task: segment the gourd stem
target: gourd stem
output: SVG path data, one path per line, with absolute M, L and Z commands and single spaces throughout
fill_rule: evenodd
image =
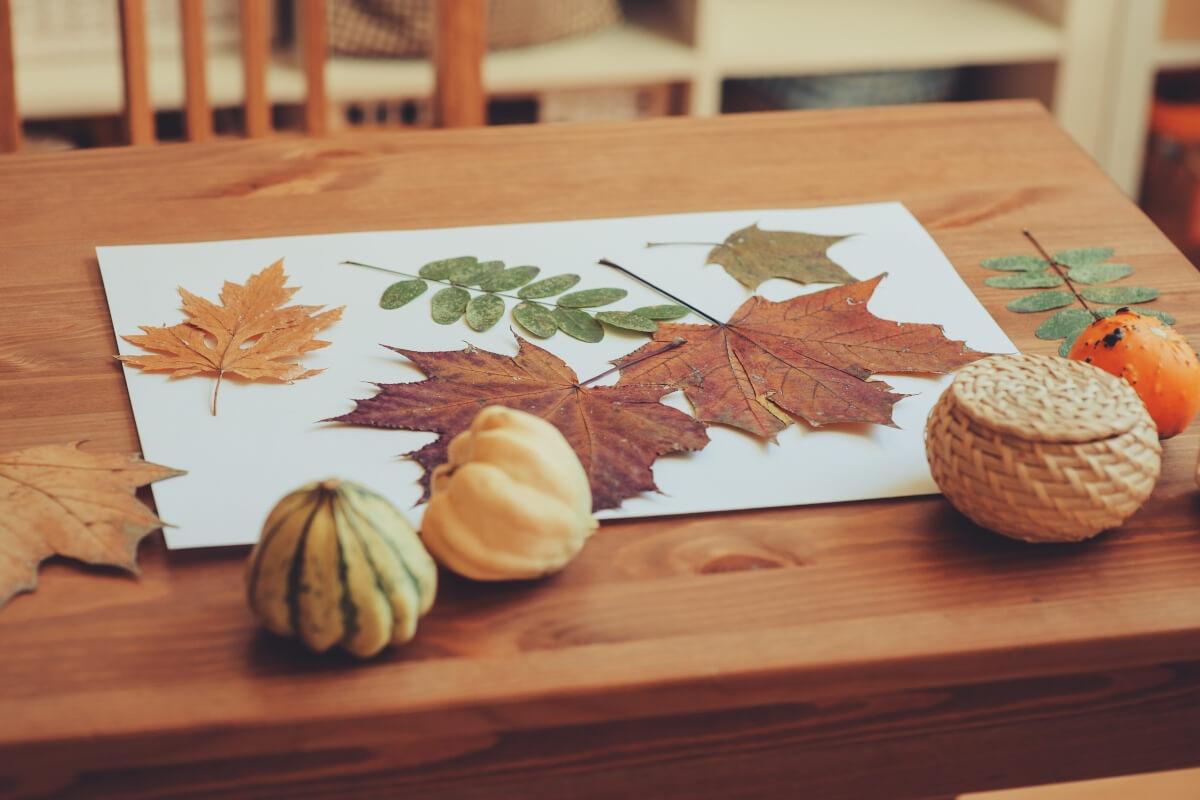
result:
M 685 306 L 693 312 L 719 327 L 723 328 L 724 324 L 712 316 L 699 309 L 695 306 L 654 284 L 637 274 L 605 258 L 600 260 L 599 264 L 615 269 L 679 304 Z
M 1048 253 L 1028 229 L 1023 229 L 1022 233 L 1033 245 L 1041 255 L 1064 281 L 1068 288 L 1084 309 L 1097 321 L 1101 319 L 1100 315 L 1088 305 L 1087 301 L 1081 295 L 1070 278 L 1067 272 L 1063 270 L 1064 265 Z
M 341 264 L 367 268 L 402 276 L 436 283 L 447 286 L 455 287 L 484 294 L 491 294 L 533 304 L 540 305 L 550 308 L 556 307 L 554 305 L 534 299 L 523 298 L 519 296 L 497 291 L 490 291 L 438 279 L 434 279 L 397 270 L 350 260 L 345 260 Z
M 662 347 L 650 352 L 645 353 L 635 358 L 617 364 L 611 368 L 590 378 L 580 382 L 576 385 L 582 387 L 595 382 L 623 368 L 628 367 L 681 346 L 687 342 L 681 338 L 676 338 Z

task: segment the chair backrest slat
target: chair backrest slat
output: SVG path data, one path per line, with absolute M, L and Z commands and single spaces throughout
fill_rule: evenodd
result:
M 435 74 L 434 120 L 437 125 L 444 127 L 478 126 L 486 123 L 486 102 L 482 78 L 482 65 L 486 50 L 486 9 L 484 0 L 436 0 L 436 25 L 434 48 Z
M 328 34 L 327 29 L 326 0 L 299 0 L 301 14 L 299 20 L 303 65 L 306 81 L 305 120 L 307 132 L 311 135 L 324 135 L 327 131 L 327 103 L 325 73 Z
M 185 111 L 187 138 L 191 141 L 201 141 L 211 138 L 213 131 L 212 115 L 207 90 L 204 0 L 180 0 L 179 4 L 184 63 L 185 101 Z
M 0 0 L 0 152 L 12 152 L 18 150 L 21 144 L 21 130 L 16 97 L 15 63 L 11 0 Z
M 271 131 L 270 109 L 267 96 L 267 71 L 270 41 L 270 11 L 269 0 L 241 0 L 241 36 L 244 82 L 244 102 L 245 132 L 248 137 L 255 138 L 267 136 Z
M 125 107 L 124 112 L 125 123 L 130 143 L 135 145 L 150 144 L 155 141 L 154 119 L 149 96 L 146 21 L 144 0 L 119 0 L 123 72 L 123 83 Z

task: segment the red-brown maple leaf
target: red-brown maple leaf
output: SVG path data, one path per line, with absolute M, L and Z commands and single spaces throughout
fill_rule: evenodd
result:
M 876 278 L 778 302 L 751 296 L 724 325 L 660 324 L 652 342 L 614 362 L 622 370 L 618 387 L 632 387 L 641 384 L 668 384 L 682 389 L 701 420 L 733 426 L 763 438 L 772 437 L 798 417 L 815 426 L 837 423 L 869 423 L 893 425 L 892 406 L 905 396 L 894 392 L 885 382 L 867 380 L 876 373 L 945 373 L 987 355 L 967 349 L 963 342 L 946 339 L 940 325 L 894 322 L 873 316 L 866 305 L 884 275 Z M 648 355 L 654 348 L 681 337 L 687 343 L 668 352 Z
M 482 406 L 498 404 L 532 413 L 555 424 L 576 452 L 589 476 L 595 510 L 616 507 L 622 500 L 644 491 L 657 490 L 650 467 L 660 455 L 701 449 L 709 442 L 705 426 L 685 413 L 660 403 L 661 398 L 675 389 L 668 386 L 589 387 L 582 385 L 574 372 L 556 356 L 518 337 L 519 349 L 515 358 L 468 346 L 460 351 L 425 352 L 389 347 L 409 359 L 429 377 L 423 381 L 381 385 L 373 398 L 357 400 L 354 411 L 331 420 L 379 427 L 439 433 L 437 440 L 409 454 L 426 470 L 421 478 L 427 494 L 431 470 L 446 460 L 449 440 L 467 427 Z

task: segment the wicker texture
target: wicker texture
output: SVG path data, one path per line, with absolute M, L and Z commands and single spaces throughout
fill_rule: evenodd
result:
M 926 427 L 926 448 L 932 475 L 949 502 L 978 525 L 1008 536 L 1034 542 L 1079 541 L 1121 524 L 1149 498 L 1161 469 L 1161 449 L 1154 424 L 1134 390 L 1126 382 L 1088 364 L 1055 357 L 1032 355 L 993 356 L 963 368 L 932 411 Z

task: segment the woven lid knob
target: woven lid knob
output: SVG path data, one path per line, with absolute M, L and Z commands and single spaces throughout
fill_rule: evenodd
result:
M 1078 443 L 1107 439 L 1126 433 L 1148 415 L 1141 400 L 1131 386 L 1123 380 L 1089 364 L 1063 358 L 1029 354 L 993 356 L 973 363 L 959 370 L 948 391 L 961 410 L 974 422 L 986 428 L 1032 441 Z

